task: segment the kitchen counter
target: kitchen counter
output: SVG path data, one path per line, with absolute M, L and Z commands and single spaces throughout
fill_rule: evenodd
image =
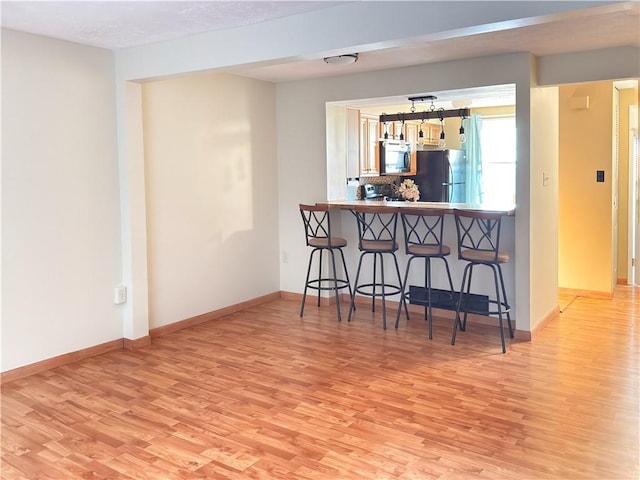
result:
M 503 212 L 505 216 L 515 216 L 515 205 L 497 207 L 493 205 L 485 205 L 461 203 L 425 202 L 392 201 L 378 200 L 355 200 L 351 201 L 345 200 L 335 200 L 316 203 L 340 209 L 348 210 L 358 206 L 386 206 L 394 208 L 409 209 L 419 208 L 434 209 L 443 209 L 452 214 L 454 209 L 471 210 L 478 210 L 496 212 Z

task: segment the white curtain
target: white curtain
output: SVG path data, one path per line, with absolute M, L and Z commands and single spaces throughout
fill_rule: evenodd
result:
M 481 204 L 483 200 L 482 191 L 482 164 L 481 141 L 482 117 L 477 114 L 472 114 L 469 118 L 464 121 L 466 141 L 463 145 L 466 155 L 467 166 L 466 167 L 466 194 L 467 202 Z

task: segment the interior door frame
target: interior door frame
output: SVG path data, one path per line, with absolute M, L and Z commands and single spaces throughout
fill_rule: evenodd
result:
M 636 260 L 640 255 L 640 233 L 638 225 L 639 195 L 639 187 L 638 183 L 639 175 L 639 167 L 638 162 L 639 153 L 638 109 L 638 105 L 629 105 L 629 156 L 628 160 L 629 168 L 628 183 L 629 181 L 628 222 L 628 243 L 627 284 L 636 285 L 640 283 L 640 266 Z

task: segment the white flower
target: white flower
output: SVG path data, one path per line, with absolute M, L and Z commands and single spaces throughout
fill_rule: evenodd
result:
M 398 189 L 399 194 L 406 200 L 418 201 L 420 195 L 418 187 L 412 179 L 405 179 L 400 185 Z

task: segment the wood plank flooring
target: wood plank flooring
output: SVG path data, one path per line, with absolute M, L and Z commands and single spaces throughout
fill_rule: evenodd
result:
M 360 306 L 351 323 L 335 321 L 335 307 L 309 304 L 301 320 L 298 301 L 279 300 L 155 339 L 151 345 L 134 352 L 112 352 L 9 383 L 2 387 L 2 479 L 377 479 L 638 479 L 640 360 L 638 289 L 619 285 L 613 300 L 577 298 L 530 343 L 512 341 L 503 356 L 497 328 L 470 324 L 450 346 L 451 321 L 435 318 L 433 340 L 428 340 L 426 324 L 419 313 L 401 322 L 399 330 L 382 331 L 380 312 L 373 314 Z

